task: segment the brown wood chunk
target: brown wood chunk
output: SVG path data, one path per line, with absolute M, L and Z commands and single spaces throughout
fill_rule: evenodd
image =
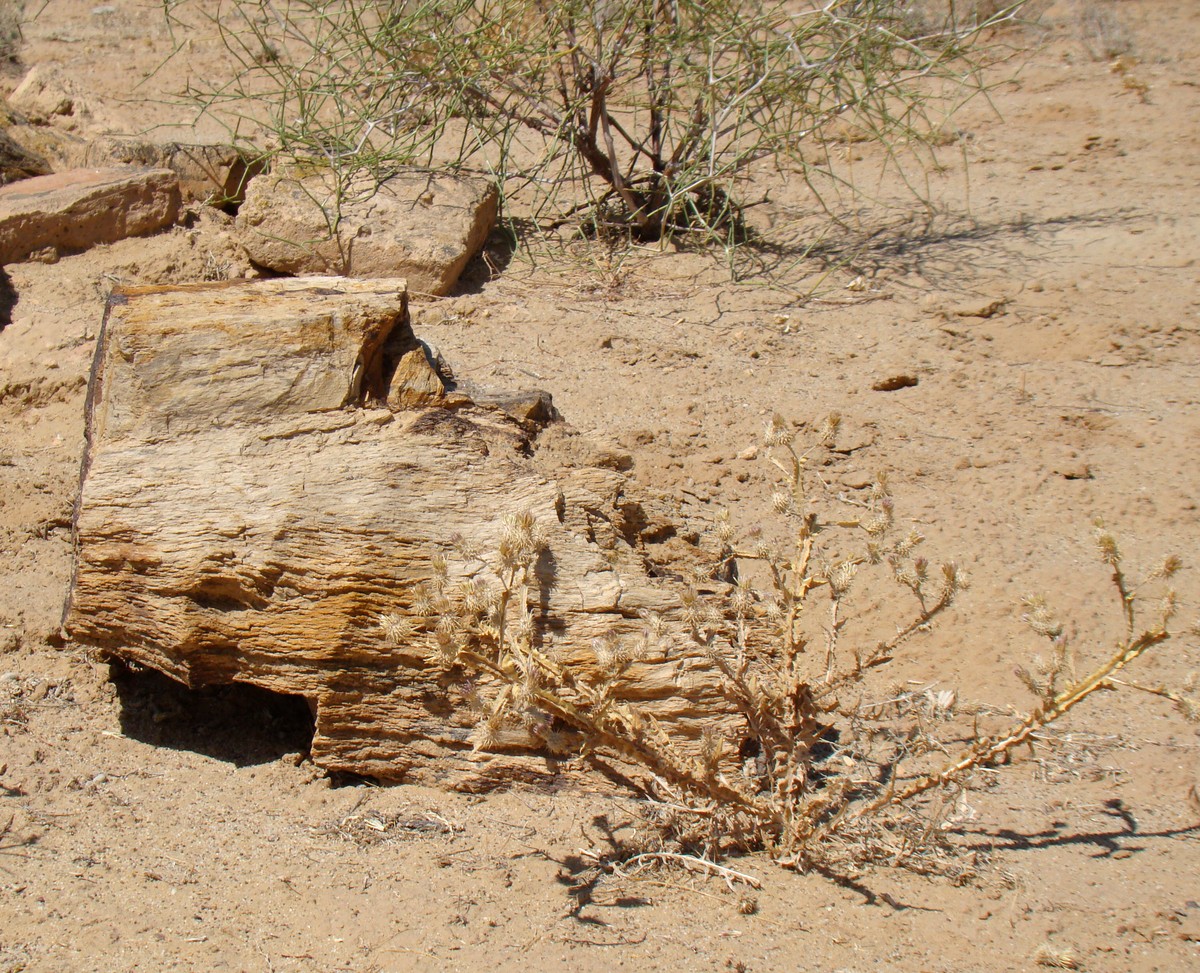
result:
M 117 291 L 107 311 L 89 390 L 88 438 L 76 524 L 76 566 L 65 623 L 73 638 L 117 657 L 153 667 L 188 684 L 244 682 L 309 699 L 317 714 L 312 758 L 326 768 L 473 789 L 547 776 L 561 764 L 530 732 L 507 730 L 494 753 L 475 752 L 470 738 L 474 723 L 457 676 L 435 666 L 422 632 L 400 646 L 384 640 L 379 621 L 385 613 L 412 617 L 418 582 L 430 578 L 435 554 L 456 561 L 451 538 L 459 534 L 483 552 L 496 551 L 505 513 L 531 510 L 549 536 L 549 551 L 538 569 L 537 624 L 542 646 L 585 678 L 595 677 L 594 639 L 641 629 L 640 611 L 676 612 L 679 589 L 648 576 L 647 538 L 668 535 L 626 491 L 625 475 L 610 469 L 563 466 L 537 450 L 538 427 L 460 394 L 442 401 L 440 376 L 410 330 L 404 281 L 306 278 Z M 691 739 L 729 719 L 729 706 L 709 661 L 695 649 L 679 647 L 636 665 L 618 693 Z M 476 561 L 451 566 L 456 577 L 488 574 Z

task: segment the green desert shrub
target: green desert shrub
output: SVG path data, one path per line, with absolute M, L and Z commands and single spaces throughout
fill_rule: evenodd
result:
M 908 4 L 894 0 L 835 0 L 818 4 L 756 0 L 388 0 L 368 3 L 235 0 L 223 6 L 216 24 L 236 64 L 235 77 L 190 92 L 204 109 L 223 115 L 234 128 L 249 120 L 269 131 L 277 152 L 381 176 L 398 165 L 466 167 L 493 173 L 510 198 L 519 192 L 534 223 L 547 228 L 575 222 L 594 230 L 619 230 L 640 241 L 690 233 L 709 243 L 738 237 L 742 179 L 757 162 L 792 167 L 814 183 L 837 176 L 831 141 L 872 139 L 886 146 L 893 157 L 942 138 L 941 123 L 963 101 L 986 89 L 983 70 L 1006 53 L 998 34 L 1023 5 Z M 191 0 L 167 0 L 169 13 L 181 16 Z

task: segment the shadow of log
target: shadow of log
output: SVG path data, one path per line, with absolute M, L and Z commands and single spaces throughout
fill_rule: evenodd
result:
M 4 269 L 0 267 L 0 333 L 12 322 L 12 313 L 18 301 L 18 296 L 9 275 Z
M 229 684 L 190 689 L 153 669 L 110 662 L 110 678 L 118 694 L 121 730 L 128 737 L 153 746 L 193 752 L 243 767 L 270 763 L 288 754 L 309 752 L 313 735 L 313 720 L 305 698 L 280 694 L 246 684 Z

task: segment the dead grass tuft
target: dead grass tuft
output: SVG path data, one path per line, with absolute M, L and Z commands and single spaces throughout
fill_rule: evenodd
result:
M 1081 960 L 1077 952 L 1069 947 L 1059 947 L 1049 942 L 1045 942 L 1038 946 L 1033 955 L 1034 961 L 1037 965 L 1056 969 L 1079 970 L 1083 968 Z
M 311 830 L 314 834 L 341 838 L 360 847 L 366 847 L 427 838 L 452 836 L 462 832 L 462 826 L 454 823 L 435 811 L 405 810 L 394 813 L 385 813 L 366 810 L 353 812 L 337 820 Z

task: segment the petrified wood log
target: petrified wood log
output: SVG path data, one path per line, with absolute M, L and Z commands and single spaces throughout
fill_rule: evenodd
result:
M 65 622 L 70 635 L 111 655 L 152 667 L 190 685 L 241 682 L 307 698 L 316 713 L 312 758 L 323 767 L 469 789 L 544 777 L 561 763 L 519 728 L 505 734 L 493 753 L 475 752 L 469 739 L 476 718 L 466 709 L 454 675 L 434 666 L 424 641 L 394 647 L 381 636 L 380 615 L 411 613 L 417 584 L 431 575 L 431 560 L 459 533 L 484 551 L 495 550 L 504 514 L 529 509 L 549 532 L 549 550 L 539 571 L 538 637 L 581 672 L 596 666 L 593 639 L 639 628 L 642 611 L 675 613 L 679 583 L 649 575 L 674 529 L 647 503 L 626 496 L 626 477 L 615 469 L 588 465 L 577 437 L 556 421 L 545 396 L 470 396 L 442 377 L 410 329 L 404 281 L 307 278 L 169 288 L 131 288 L 113 293 L 100 335 L 89 393 L 87 444 L 75 521 L 75 571 Z M 678 644 L 630 669 L 619 691 L 687 740 L 731 720 L 718 678 L 702 654 Z

